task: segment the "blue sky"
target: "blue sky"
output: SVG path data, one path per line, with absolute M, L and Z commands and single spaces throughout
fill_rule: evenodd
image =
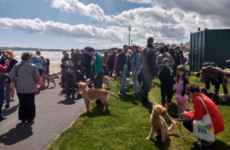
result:
M 164 0 L 0 0 L 0 33 L 1 35 L 0 46 L 16 46 L 25 47 L 48 48 L 68 49 L 73 48 L 82 48 L 86 46 L 92 46 L 96 48 L 101 48 L 120 47 L 124 44 L 128 44 L 128 26 L 132 27 L 131 37 L 133 44 L 137 44 L 141 46 L 145 46 L 147 36 L 153 35 L 156 42 L 173 43 L 187 42 L 189 39 L 189 33 L 196 31 L 199 26 L 202 30 L 206 27 L 211 28 L 215 27 L 226 28 L 230 26 L 230 21 L 223 18 L 230 13 L 227 6 L 230 6 L 228 0 L 220 0 L 220 5 L 216 6 L 213 2 L 207 3 L 207 7 L 198 6 L 198 0 L 184 2 L 183 0 L 175 0 L 174 3 Z M 212 10 L 221 8 L 222 12 Z M 210 5 L 210 9 L 206 8 Z

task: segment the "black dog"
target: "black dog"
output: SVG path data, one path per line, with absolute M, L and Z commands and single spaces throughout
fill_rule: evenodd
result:
M 214 92 L 210 92 L 208 89 L 204 88 L 200 88 L 201 93 L 205 95 L 211 99 L 215 104 L 218 99 L 219 102 L 219 98 L 218 94 L 217 94 Z

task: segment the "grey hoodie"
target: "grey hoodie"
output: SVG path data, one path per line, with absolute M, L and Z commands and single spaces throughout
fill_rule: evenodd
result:
M 33 64 L 29 62 L 25 61 L 16 64 L 9 74 L 9 76 L 12 82 L 16 83 L 17 89 L 17 93 L 26 94 L 34 93 L 36 92 L 36 88 L 35 84 L 40 80 L 40 76 L 37 67 Z M 21 65 L 19 69 L 18 70 L 19 65 Z M 17 80 L 16 77 L 16 73 L 17 75 Z M 23 63 L 22 65 L 20 64 Z
M 157 56 L 156 64 L 158 69 L 159 69 L 160 72 L 164 67 L 163 64 L 163 59 L 166 58 L 170 60 L 170 65 L 168 66 L 172 68 L 175 64 L 175 63 L 171 55 L 167 53 L 163 56 L 162 54 L 161 54 Z

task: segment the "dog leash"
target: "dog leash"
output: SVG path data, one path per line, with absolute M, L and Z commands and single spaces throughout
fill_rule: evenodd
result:
M 190 135 L 190 130 L 188 134 L 183 134 L 181 128 L 181 122 L 183 121 L 182 117 L 183 113 L 181 113 L 178 118 L 179 119 L 173 119 L 162 116 L 162 117 L 171 121 L 171 120 L 176 121 L 180 122 L 179 123 L 179 128 L 180 132 L 183 136 L 187 136 Z

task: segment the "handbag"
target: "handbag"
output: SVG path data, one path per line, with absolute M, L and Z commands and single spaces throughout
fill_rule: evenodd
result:
M 214 142 L 215 140 L 214 129 L 211 118 L 208 112 L 205 104 L 203 100 L 199 97 L 198 97 L 201 101 L 206 110 L 207 114 L 203 116 L 201 120 L 194 120 L 193 123 L 193 136 L 198 138 L 199 139 L 204 140 L 210 142 Z
M 74 77 L 76 77 L 76 71 L 74 67 L 74 63 L 70 60 L 69 60 L 65 62 L 65 66 L 67 66 L 68 67 L 67 72 L 68 73 Z
M 6 72 L 0 72 L 0 81 L 4 81 L 9 78 L 9 74 Z

